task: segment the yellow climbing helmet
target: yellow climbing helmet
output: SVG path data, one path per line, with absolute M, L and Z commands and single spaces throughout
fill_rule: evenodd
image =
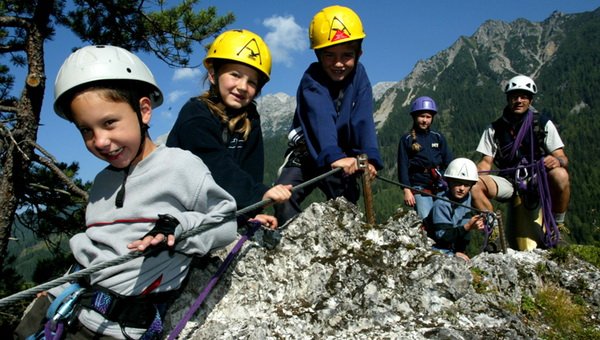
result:
M 311 49 L 319 49 L 338 44 L 365 38 L 365 34 L 362 23 L 358 15 L 350 8 L 337 5 L 324 8 L 316 14 L 310 24 L 309 31 L 309 37 L 311 45 Z
M 248 65 L 256 69 L 263 74 L 266 78 L 265 82 L 270 79 L 271 67 L 271 55 L 268 47 L 260 36 L 248 30 L 239 30 L 237 29 L 224 32 L 217 37 L 211 45 L 203 61 L 205 67 L 209 69 L 213 59 L 219 59 L 235 61 Z

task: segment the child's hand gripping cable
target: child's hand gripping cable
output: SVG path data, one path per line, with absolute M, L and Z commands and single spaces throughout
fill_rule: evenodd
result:
M 179 221 L 174 217 L 168 214 L 159 214 L 154 228 L 147 233 L 144 237 L 129 244 L 127 247 L 132 250 L 144 251 L 147 247 L 152 246 L 162 245 L 166 242 L 166 247 L 173 247 L 175 243 L 175 228 L 179 225 Z

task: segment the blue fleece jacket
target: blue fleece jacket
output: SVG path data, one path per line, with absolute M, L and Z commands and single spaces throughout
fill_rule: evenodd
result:
M 430 130 L 425 131 L 416 129 L 417 142 L 422 146 L 421 150 L 417 151 L 412 150 L 413 140 L 410 133 L 403 135 L 399 142 L 397 159 L 398 165 L 398 175 L 400 183 L 409 186 L 420 186 L 426 189 L 432 189 L 433 179 L 429 169 L 438 167 L 443 171 L 452 160 L 453 156 L 443 135 L 437 132 Z
M 372 88 L 364 67 L 361 63 L 357 63 L 355 70 L 346 80 L 340 83 L 333 82 L 325 73 L 319 63 L 313 63 L 306 70 L 299 85 L 297 93 L 297 106 L 294 117 L 292 128 L 302 127 L 309 152 L 319 167 L 325 167 L 338 160 L 345 157 L 354 157 L 363 153 L 368 154 L 369 162 L 379 169 L 384 168 L 378 149 L 376 132 L 373 117 L 373 105 Z
M 442 249 L 448 249 L 457 252 L 464 252 L 469 244 L 471 237 L 470 233 L 464 229 L 464 225 L 470 220 L 473 211 L 466 207 L 471 206 L 472 199 L 470 193 L 461 200 L 456 200 L 447 190 L 442 197 L 461 204 L 457 205 L 441 199 L 435 200 L 431 211 L 427 218 L 423 221 L 425 225 L 429 237 L 436 241 L 435 247 Z
M 197 98 L 192 98 L 183 106 L 175 123 L 169 134 L 166 145 L 172 147 L 177 147 L 190 151 L 201 158 L 210 170 L 217 184 L 223 188 L 235 198 L 239 209 L 243 208 L 260 201 L 263 195 L 269 189 L 263 184 L 264 156 L 262 132 L 260 124 L 260 118 L 253 104 L 248 110 L 252 126 L 250 134 L 246 140 L 238 133 L 232 134 L 227 132 L 224 126 L 210 110 L 207 105 Z

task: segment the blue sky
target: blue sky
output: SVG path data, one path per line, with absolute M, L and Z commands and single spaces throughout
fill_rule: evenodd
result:
M 218 14 L 233 12 L 237 20 L 227 29 L 240 28 L 248 29 L 262 36 L 270 47 L 274 61 L 271 80 L 263 90 L 263 94 L 282 92 L 293 95 L 304 69 L 314 60 L 314 53 L 308 47 L 307 29 L 314 14 L 322 8 L 334 4 L 348 6 L 355 10 L 361 18 L 367 35 L 363 45 L 364 53 L 362 58 L 372 83 L 387 81 L 399 81 L 409 74 L 417 61 L 428 58 L 449 47 L 461 36 L 471 36 L 479 26 L 489 19 L 511 22 L 521 17 L 535 22 L 544 20 L 555 10 L 565 13 L 576 13 L 593 10 L 600 7 L 600 0 L 507 0 L 503 1 L 455 0 L 405 1 L 399 0 L 343 1 L 287 0 L 212 0 L 199 2 L 202 7 L 210 5 L 216 6 Z M 56 116 L 52 109 L 54 82 L 58 69 L 73 47 L 82 45 L 71 33 L 59 29 L 54 41 L 47 42 L 45 47 L 46 71 L 48 79 L 38 139 L 39 143 L 63 162 L 79 161 L 81 167 L 80 176 L 86 180 L 91 180 L 106 164 L 88 153 L 78 133 L 72 125 Z M 141 58 L 152 70 L 165 96 L 165 103 L 154 111 L 150 131 L 153 138 L 167 133 L 174 122 L 179 109 L 188 98 L 202 92 L 204 69 L 172 69 L 150 55 L 142 54 Z M 200 65 L 204 52 L 201 46 L 195 46 L 196 52 L 191 64 Z M 17 77 L 16 96 L 21 92 L 20 81 Z

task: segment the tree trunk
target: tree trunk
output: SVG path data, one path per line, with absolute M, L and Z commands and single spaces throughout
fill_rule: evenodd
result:
M 44 62 L 44 42 L 48 36 L 48 24 L 55 1 L 40 1 L 37 6 L 33 17 L 26 28 L 27 36 L 25 43 L 25 52 L 27 56 L 28 70 L 23 91 L 17 105 L 17 119 L 12 133 L 13 143 L 7 146 L 6 157 L 3 161 L 2 166 L 3 175 L 0 181 L 0 268 L 4 267 L 4 260 L 7 254 L 8 243 L 18 206 L 18 198 L 23 191 L 25 175 L 30 167 L 34 148 L 32 142 L 36 141 L 46 81 Z

